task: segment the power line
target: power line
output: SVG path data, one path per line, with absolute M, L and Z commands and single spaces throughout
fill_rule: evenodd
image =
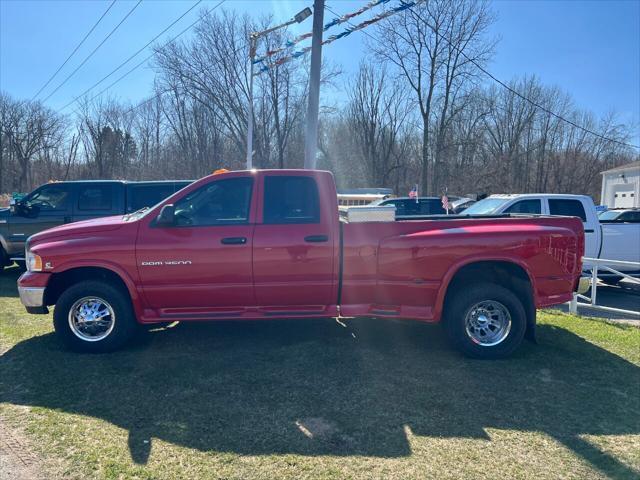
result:
M 117 30 L 136 9 L 140 4 L 143 0 L 139 0 L 128 12 L 124 17 L 111 31 L 93 51 L 83 60 L 81 64 L 58 85 L 42 102 L 45 102 L 53 95 L 75 74 L 95 53 Z
M 158 34 L 104 77 L 83 92 L 61 108 L 60 110 L 64 110 L 99 85 L 133 59 L 177 23 L 204 0 L 197 0 L 194 4 L 175 20 Z M 131 69 L 92 98 L 96 98 L 142 65 L 155 55 L 151 54 L 141 62 Z M 198 17 L 198 19 L 173 38 L 169 43 L 176 39 L 202 19 Z M 227 0 L 222 0 L 209 11 L 213 11 L 219 6 Z
M 443 39 L 460 54 L 466 58 L 470 62 L 474 64 L 479 70 L 508 91 L 529 103 L 533 106 L 556 118 L 569 124 L 585 132 L 607 141 L 631 148 L 640 149 L 640 146 L 611 138 L 589 129 L 566 118 L 541 105 L 537 102 L 527 97 L 511 87 L 507 84 L 495 76 L 473 59 L 468 56 L 465 52 L 454 45 L 444 36 L 436 31 L 437 30 L 418 13 L 411 7 L 407 8 L 413 13 L 438 36 Z M 378 42 L 380 42 L 380 40 L 363 31 L 368 36 Z M 335 14 L 331 9 L 327 7 L 328 10 Z
M 82 45 L 111 9 L 116 2 L 116 0 L 113 0 L 109 6 L 91 28 L 85 35 L 80 42 L 53 74 L 41 88 L 37 92 L 31 99 L 33 101 L 49 84 L 77 51 Z

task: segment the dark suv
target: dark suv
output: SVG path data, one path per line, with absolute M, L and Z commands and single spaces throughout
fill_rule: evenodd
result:
M 25 241 L 30 236 L 41 231 L 62 224 L 99 217 L 130 213 L 145 207 L 150 207 L 191 183 L 187 180 L 175 181 L 154 181 L 138 182 L 103 180 L 94 181 L 74 181 L 49 183 L 41 186 L 8 208 L 0 210 L 0 268 L 9 265 L 14 261 L 23 261 Z
M 370 206 L 388 206 L 392 205 L 396 207 L 396 218 L 431 215 L 444 215 L 448 212 L 443 208 L 441 199 L 438 197 L 417 197 L 419 199 L 407 197 L 398 197 L 396 198 L 390 198 L 373 202 Z

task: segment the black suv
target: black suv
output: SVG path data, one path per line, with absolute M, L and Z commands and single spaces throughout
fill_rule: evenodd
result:
M 23 261 L 25 241 L 29 236 L 49 228 L 66 223 L 100 217 L 130 213 L 145 207 L 150 207 L 191 183 L 191 181 L 150 181 L 140 182 L 95 180 L 97 181 L 74 181 L 49 183 L 39 187 L 9 208 L 0 209 L 0 270 L 14 261 Z
M 370 204 L 372 206 L 390 206 L 392 205 L 396 207 L 396 218 L 431 215 L 444 215 L 447 213 L 442 204 L 441 198 L 437 197 L 417 197 L 419 199 L 407 197 L 399 197 L 395 198 L 390 198 L 376 201 Z

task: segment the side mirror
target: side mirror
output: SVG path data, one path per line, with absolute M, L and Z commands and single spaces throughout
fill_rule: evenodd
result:
M 165 204 L 162 208 L 159 214 L 156 219 L 156 225 L 164 227 L 174 225 L 175 221 L 175 206 L 172 204 Z
M 18 200 L 14 202 L 10 205 L 10 210 L 13 215 L 26 217 L 29 218 L 34 218 L 38 216 L 39 210 L 37 206 L 29 207 L 23 202 Z

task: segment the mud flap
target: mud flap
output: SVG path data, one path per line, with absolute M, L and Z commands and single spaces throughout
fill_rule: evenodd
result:
M 537 344 L 536 333 L 536 318 L 537 312 L 535 308 L 532 304 L 532 302 L 529 302 L 530 304 L 527 310 L 527 327 L 525 333 L 525 338 L 535 344 Z

